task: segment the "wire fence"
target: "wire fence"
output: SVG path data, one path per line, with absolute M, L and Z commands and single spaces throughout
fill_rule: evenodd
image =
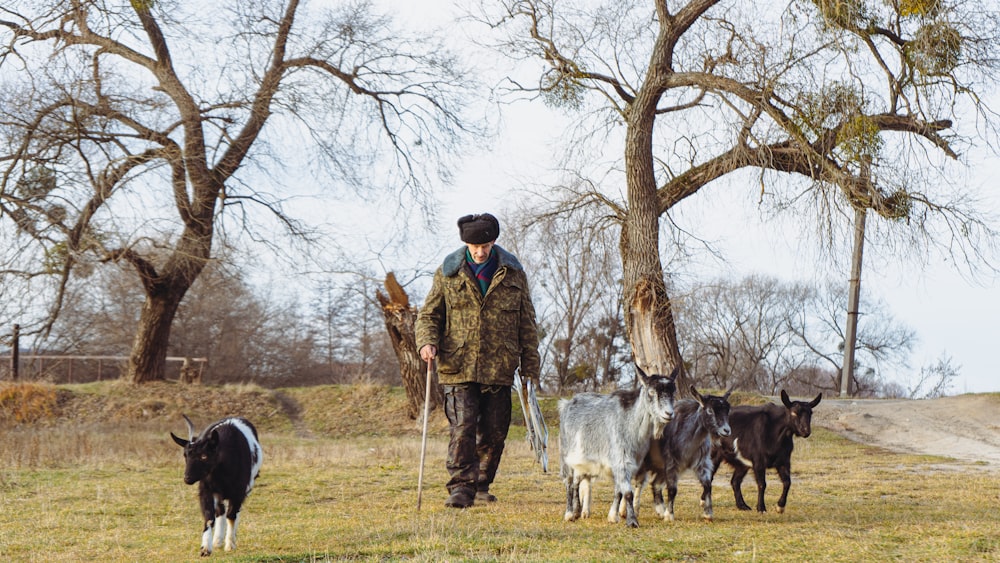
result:
M 18 354 L 17 366 L 13 355 L 0 356 L 0 380 L 41 381 L 59 384 L 66 383 L 82 383 L 120 378 L 127 366 L 128 356 L 100 355 L 42 355 Z M 201 380 L 208 358 L 196 358 L 176 356 L 168 356 L 165 378 L 171 379 L 185 380 L 189 382 Z

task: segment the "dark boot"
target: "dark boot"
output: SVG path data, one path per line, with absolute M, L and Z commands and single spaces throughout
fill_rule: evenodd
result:
M 487 491 L 482 490 L 476 492 L 475 499 L 476 502 L 485 503 L 492 503 L 498 500 L 496 496 L 492 494 Z
M 467 508 L 473 506 L 474 502 L 474 494 L 472 490 L 464 487 L 458 487 L 460 488 L 455 488 L 445 502 L 445 507 L 458 508 Z

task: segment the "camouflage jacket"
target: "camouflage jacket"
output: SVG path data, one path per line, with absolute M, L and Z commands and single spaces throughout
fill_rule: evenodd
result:
M 520 366 L 520 375 L 526 382 L 528 378 L 538 381 L 540 362 L 535 311 L 530 297 L 526 275 L 516 257 L 495 244 L 499 264 L 490 285 L 484 297 L 466 263 L 464 246 L 447 256 L 435 274 L 431 290 L 417 316 L 415 332 L 417 349 L 429 344 L 437 346 L 437 371 L 440 384 L 456 384 L 470 382 L 493 385 L 512 385 L 515 369 Z

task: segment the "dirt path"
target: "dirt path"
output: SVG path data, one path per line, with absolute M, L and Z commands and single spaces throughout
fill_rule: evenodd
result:
M 1000 472 L 1000 394 L 976 394 L 925 400 L 855 400 L 825 399 L 814 409 L 813 424 L 832 430 L 853 440 L 899 452 L 927 454 L 949 457 L 961 461 L 972 463 L 976 466 Z

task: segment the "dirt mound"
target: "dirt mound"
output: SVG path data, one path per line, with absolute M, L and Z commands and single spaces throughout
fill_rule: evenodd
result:
M 213 421 L 226 416 L 243 416 L 252 421 L 259 430 L 289 432 L 303 437 L 316 436 L 345 437 L 420 434 L 421 426 L 406 415 L 407 400 L 403 388 L 380 385 L 330 385 L 272 390 L 253 385 L 226 385 L 216 386 L 184 385 L 173 382 L 155 382 L 136 386 L 119 380 L 92 383 L 54 386 L 45 383 L 0 384 L 0 428 L 28 424 L 42 426 L 88 426 L 171 429 L 178 433 L 186 431 L 181 415 L 187 414 L 199 429 Z M 445 433 L 447 424 L 439 408 L 431 418 L 431 431 Z
M 289 424 L 278 402 L 269 390 L 250 385 L 227 385 L 218 387 L 176 384 L 172 382 L 155 382 L 138 386 L 118 381 L 78 385 L 58 386 L 58 407 L 48 424 L 82 424 L 105 425 L 130 424 L 137 425 L 176 426 L 179 433 L 184 430 L 181 414 L 187 414 L 199 428 L 213 420 L 227 416 L 243 416 L 253 421 L 260 428 L 273 429 L 284 428 Z
M 1000 471 L 1000 398 L 1000 394 L 975 394 L 924 400 L 892 400 L 824 399 L 814 411 L 813 423 L 856 441 L 885 448 L 893 451 L 942 456 Z

